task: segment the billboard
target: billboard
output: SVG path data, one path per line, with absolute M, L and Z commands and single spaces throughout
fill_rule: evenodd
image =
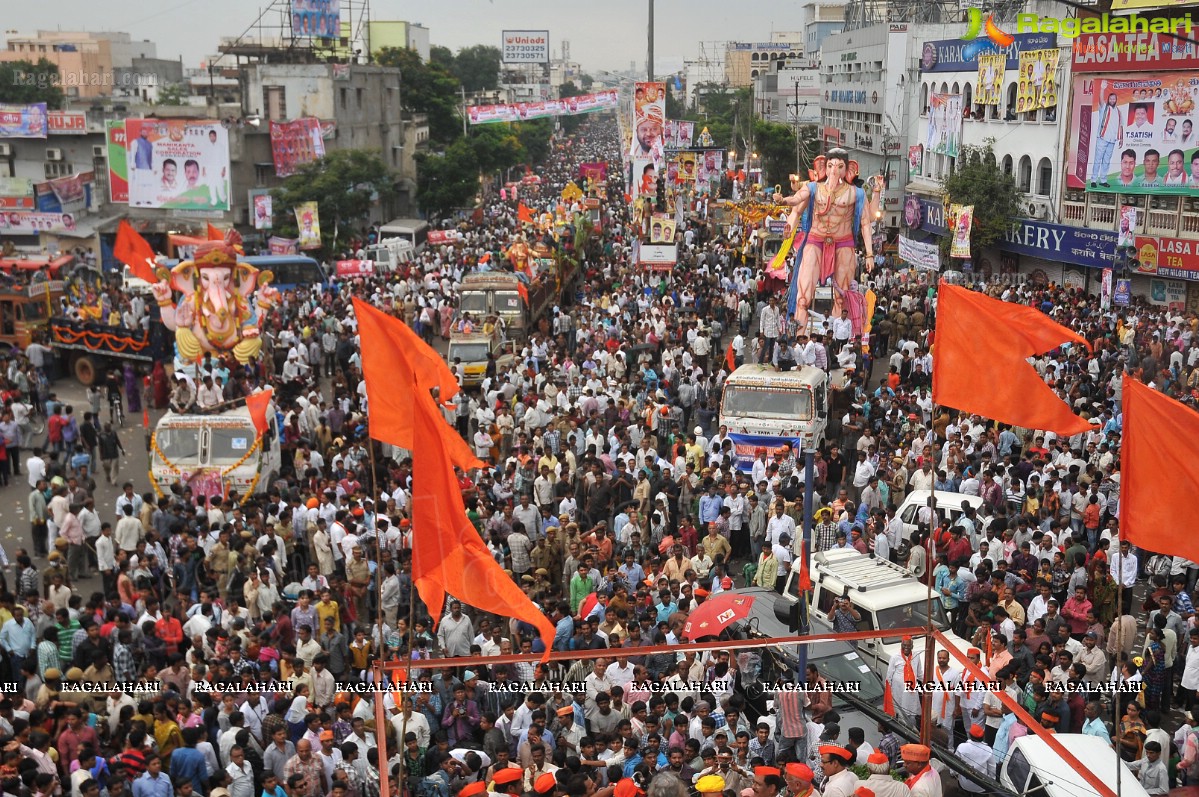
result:
M 47 115 L 47 126 L 49 133 L 57 135 L 83 135 L 87 134 L 86 116 L 85 112 L 49 111 Z
M 298 172 L 303 165 L 313 162 L 325 156 L 325 147 L 319 119 L 314 118 L 303 118 L 283 123 L 271 121 L 269 127 L 272 156 L 277 177 L 287 177 Z
M 927 128 L 926 151 L 955 158 L 959 153 L 963 115 L 963 100 L 960 94 L 930 94 L 930 105 Z
M 935 244 L 919 242 L 900 235 L 898 241 L 898 253 L 900 258 L 906 262 L 920 269 L 937 271 L 940 267 L 939 247 Z
M 321 38 L 335 38 L 341 36 L 340 23 L 340 0 L 290 0 L 292 31 L 294 37 Z
M 506 30 L 502 32 L 501 55 L 502 63 L 529 64 L 539 64 L 550 63 L 550 46 L 548 30 Z
M 129 205 L 137 207 L 195 210 L 229 210 L 229 145 L 227 132 L 221 122 L 147 119 L 126 119 L 127 163 L 129 173 Z
M 646 162 L 652 167 L 655 177 L 664 167 L 665 137 L 665 82 L 636 82 L 635 87 L 631 126 L 633 133 L 629 156 L 634 164 L 634 198 L 643 195 L 647 176 Z
M 973 72 L 977 70 L 982 55 L 996 52 L 994 45 L 980 50 L 978 43 L 960 39 L 928 41 L 923 45 L 920 63 L 920 72 Z M 1014 34 L 1012 43 L 998 50 L 1005 60 L 1005 69 L 1017 69 L 1020 52 L 1028 50 L 1052 49 L 1057 46 L 1057 33 L 1029 33 L 1025 34 Z
M 1019 76 L 1017 94 L 1016 112 L 1021 113 L 1057 106 L 1059 93 L 1056 74 L 1060 51 L 1056 49 L 1021 51 L 1019 61 Z
M 297 205 L 293 210 L 296 219 L 299 232 L 299 246 L 300 250 L 317 249 L 321 248 L 321 236 L 318 207 L 317 202 L 311 201 Z
M 971 234 L 973 219 L 973 206 L 953 204 L 950 208 L 950 213 L 954 220 L 953 235 L 951 242 L 950 256 L 954 258 L 962 258 L 967 259 L 971 258 L 970 245 Z
M 72 232 L 76 226 L 74 215 L 66 213 L 44 213 L 19 211 L 0 213 L 0 230 L 6 230 L 13 234 L 22 235 L 34 235 L 41 232 Z
M 106 125 L 106 144 L 108 168 L 108 178 L 110 202 L 115 203 L 128 203 L 129 199 L 128 175 L 126 161 L 126 137 L 125 120 L 107 120 Z
M 36 138 L 43 139 L 47 137 L 48 123 L 46 102 L 24 105 L 18 105 L 6 104 L 0 105 L 0 138 Z
M 1192 45 L 1182 46 L 1183 40 L 1171 35 L 1138 32 L 1128 33 L 1083 33 L 1074 39 L 1071 49 L 1074 74 L 1199 69 L 1199 49 Z
M 1196 108 L 1199 103 L 1199 71 L 1156 74 L 1150 73 L 1131 78 L 1075 78 L 1070 122 L 1077 134 L 1069 140 L 1067 154 L 1067 187 L 1105 193 L 1125 193 L 1131 191 L 1145 194 L 1199 196 L 1199 145 L 1196 130 Z
M 510 104 L 471 106 L 467 108 L 468 119 L 471 124 L 480 124 L 512 122 L 535 118 L 575 115 L 616 108 L 619 102 L 617 90 L 605 90 L 599 92 L 568 97 L 557 100 L 549 100 Z
M 996 106 L 1000 104 L 1006 69 L 1006 58 L 1001 55 L 984 55 L 979 57 L 978 79 L 975 92 L 974 102 L 978 105 Z
M 1199 281 L 1199 241 L 1161 236 L 1136 236 L 1136 259 L 1139 264 L 1137 268 L 1138 273 L 1151 275 L 1160 278 L 1179 279 L 1191 281 Z

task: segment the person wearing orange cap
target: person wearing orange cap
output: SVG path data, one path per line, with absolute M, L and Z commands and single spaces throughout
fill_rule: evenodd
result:
M 886 754 L 876 750 L 866 758 L 866 766 L 870 773 L 863 785 L 873 793 L 875 797 L 910 797 L 910 789 L 901 781 L 896 780 L 892 777 L 890 760 Z
M 826 779 L 823 785 L 823 797 L 852 797 L 860 784 L 859 777 L 848 768 L 854 759 L 854 755 L 847 749 L 837 745 L 826 744 L 819 746 L 818 750 L 821 767 Z
M 613 797 L 644 797 L 645 793 L 632 778 L 623 778 L 615 784 L 613 791 Z
M 786 783 L 779 768 L 767 766 L 759 766 L 754 768 L 753 777 L 753 788 L 755 797 L 775 797 L 783 791 Z
M 996 774 L 996 769 L 993 749 L 984 742 L 985 731 L 982 725 L 972 725 L 968 733 L 968 739 L 957 747 L 956 752 L 957 756 L 969 764 L 977 772 L 988 777 L 994 778 Z M 987 791 L 985 787 L 965 777 L 959 776 L 959 785 L 963 791 L 978 794 Z
M 506 768 L 498 771 L 495 775 L 493 781 L 497 794 L 508 794 L 517 795 L 521 794 L 524 787 L 523 781 L 522 770 L 513 768 Z
M 942 797 L 942 786 L 939 774 L 929 763 L 931 752 L 929 747 L 919 744 L 906 744 L 900 747 L 905 768 L 909 774 L 906 784 L 912 793 L 913 797 Z
M 790 797 L 821 797 L 813 785 L 814 775 L 812 770 L 807 764 L 799 762 L 791 762 L 785 765 L 784 778 Z
M 959 705 L 965 732 L 969 735 L 972 725 L 985 726 L 985 717 L 983 713 L 983 706 L 986 693 L 981 680 L 970 669 L 965 669 L 961 678 L 964 690 L 959 697 Z M 984 673 L 985 669 L 981 664 L 981 652 L 979 648 L 972 647 L 967 650 L 967 658 Z
M 476 797 L 487 793 L 487 786 L 486 782 L 480 780 L 464 785 L 458 793 L 458 797 Z
M 907 689 L 908 684 L 916 684 L 923 674 L 923 653 L 914 652 L 914 645 L 911 636 L 904 636 L 901 641 L 901 648 L 890 659 L 886 676 L 886 683 L 890 685 L 894 705 L 900 719 L 912 727 L 916 726 L 915 719 L 920 709 L 920 692 Z
M 547 772 L 538 776 L 533 783 L 533 793 L 547 797 L 553 794 L 557 788 L 557 779 L 555 773 L 551 772 Z

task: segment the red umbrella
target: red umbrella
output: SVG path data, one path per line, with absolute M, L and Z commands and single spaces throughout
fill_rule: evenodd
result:
M 718 635 L 736 620 L 747 618 L 755 598 L 751 595 L 723 593 L 704 602 L 690 614 L 684 627 L 684 633 L 691 642 L 706 636 Z

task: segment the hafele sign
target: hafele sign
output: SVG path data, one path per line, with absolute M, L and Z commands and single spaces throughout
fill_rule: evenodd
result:
M 1110 266 L 1114 260 L 1117 238 L 1115 231 L 1098 230 L 1026 220 L 1015 220 L 1007 230 L 1004 241 L 998 244 L 998 249 L 1074 265 L 1101 268 Z

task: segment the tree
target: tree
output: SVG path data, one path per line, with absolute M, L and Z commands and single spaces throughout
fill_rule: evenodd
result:
M 401 102 L 405 110 L 428 115 L 430 130 L 430 141 L 436 144 L 448 144 L 461 134 L 461 124 L 458 115 L 459 82 L 444 65 L 431 57 L 429 62 L 423 62 L 415 51 L 405 48 L 384 47 L 375 59 L 380 65 L 398 67 L 401 72 Z M 447 48 L 432 48 L 448 52 Z
M 468 93 L 497 88 L 501 62 L 501 54 L 499 48 L 485 45 L 475 45 L 460 50 L 454 60 L 452 71 Z
M 161 106 L 178 106 L 187 104 L 187 98 L 190 93 L 186 87 L 180 84 L 169 84 L 159 91 L 158 101 L 154 105 Z
M 58 66 L 42 57 L 36 64 L 28 60 L 0 63 L 0 102 L 18 104 L 46 103 L 50 109 L 60 109 L 65 99 Z
M 589 74 L 583 73 L 580 77 L 580 82 L 583 92 L 590 92 L 595 80 Z
M 505 125 L 477 125 L 469 138 L 478 169 L 486 174 L 503 171 L 524 161 L 525 152 L 519 136 Z
M 543 118 L 514 123 L 513 128 L 523 147 L 527 162 L 536 163 L 544 161 L 549 152 L 551 139 L 554 127 L 552 119 Z
M 454 209 L 466 205 L 478 189 L 478 162 L 470 139 L 460 138 L 448 147 L 444 153 L 436 154 L 421 153 L 416 156 L 417 168 L 417 202 L 423 211 L 435 218 L 439 218 L 449 214 Z
M 795 132 L 793 127 L 783 124 L 758 120 L 754 122 L 753 133 L 755 150 L 758 154 L 763 171 L 763 185 L 770 186 L 778 185 L 789 194 L 789 174 L 796 172 L 796 157 L 797 153 Z
M 451 71 L 455 61 L 454 53 L 447 47 L 440 45 L 431 45 L 430 52 L 429 63 L 435 65 L 443 67 L 447 72 Z
M 956 168 L 941 181 L 948 203 L 974 206 L 971 233 L 971 247 L 972 255 L 981 249 L 996 244 L 1008 233 L 1013 218 L 1019 217 L 1020 208 L 1019 193 L 1013 176 L 1005 173 L 997 164 L 993 150 L 994 139 L 989 139 L 981 146 L 964 146 L 956 162 Z M 948 256 L 951 235 L 942 237 L 941 244 L 942 255 Z
M 272 191 L 275 206 L 284 210 L 280 234 L 294 238 L 297 232 L 294 220 L 287 212 L 301 202 L 317 201 L 325 251 L 337 251 L 339 242 L 350 238 L 353 224 L 365 224 L 374 201 L 385 202 L 395 196 L 394 179 L 378 152 L 357 149 L 347 150 L 338 149 L 330 152 L 323 158 L 305 165 L 295 174 L 286 179 L 283 186 Z

